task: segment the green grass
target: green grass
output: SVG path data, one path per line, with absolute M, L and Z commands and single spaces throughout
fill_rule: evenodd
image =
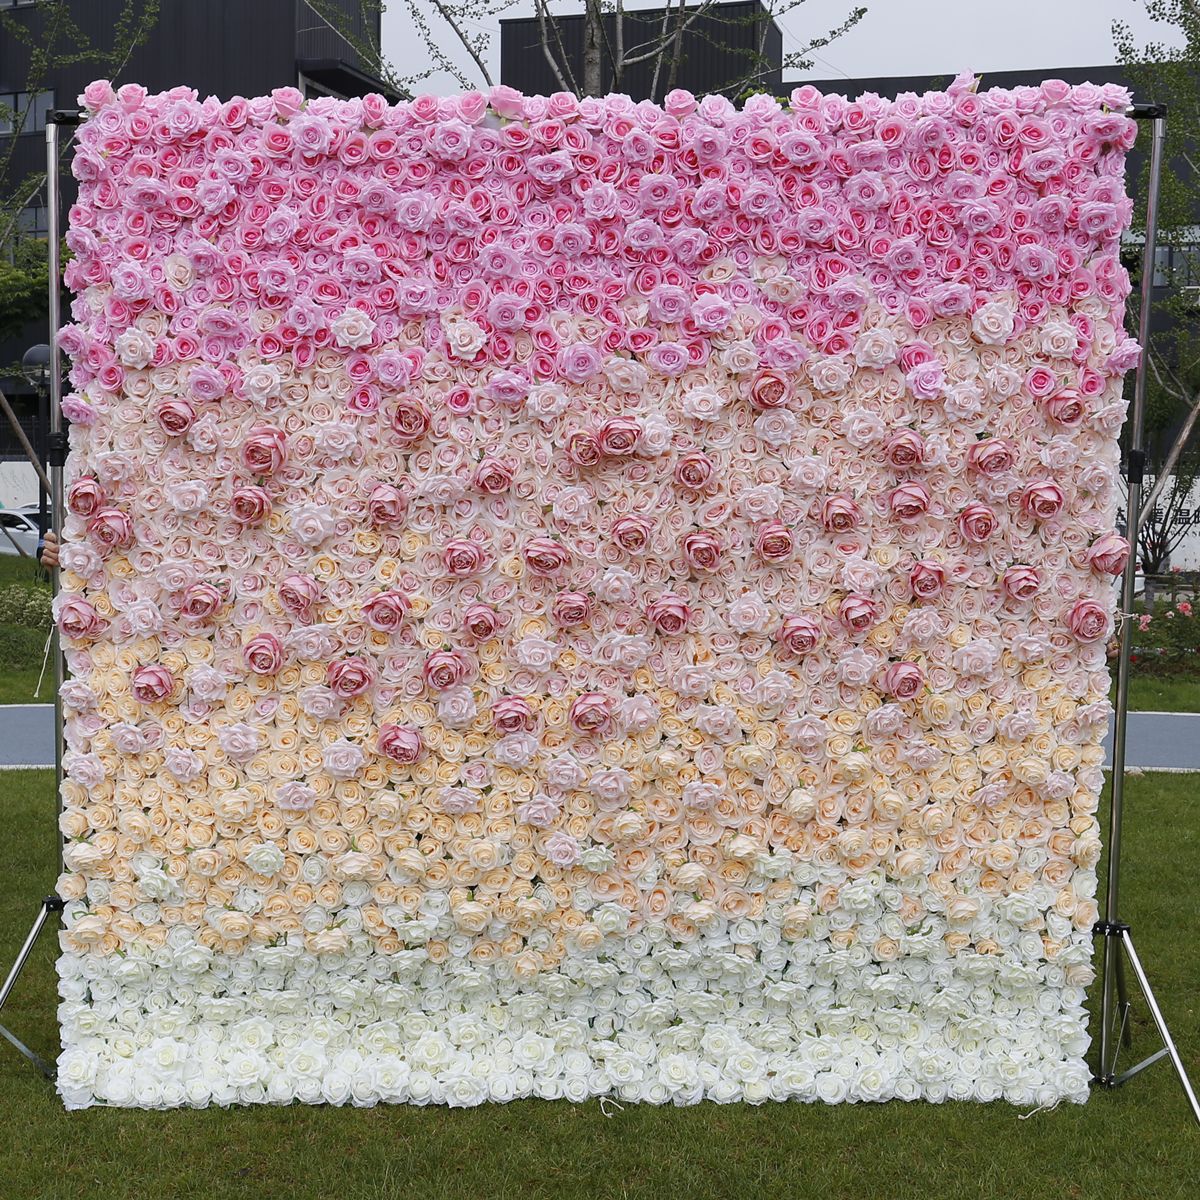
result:
M 1192 1125 L 1171 1067 L 1161 1061 L 1125 1087 L 1024 1119 L 1009 1105 L 948 1104 L 701 1106 L 683 1109 L 628 1106 L 605 1117 L 598 1106 L 526 1101 L 469 1110 L 393 1107 L 368 1110 L 296 1107 L 151 1113 L 101 1109 L 65 1114 L 50 1087 L 6 1045 L 0 1042 L 0 1196 L 7 1200 L 325 1200 L 390 1200 L 396 1198 L 487 1200 L 653 1200 L 820 1196 L 821 1200 L 1193 1200 L 1200 1191 L 1200 1130 Z M 1133 925 L 1138 947 L 1193 1077 L 1200 1079 L 1200 944 L 1200 890 L 1194 885 L 1194 864 L 1200 851 L 1200 814 L 1192 776 L 1144 775 L 1129 780 L 1123 916 Z M 8 965 L 52 879 L 55 840 L 50 772 L 0 773 L 0 964 Z M 5 1013 L 6 1023 L 46 1054 L 54 1053 L 53 937 L 44 935 Z M 1134 1051 L 1147 1054 L 1159 1045 L 1139 1005 Z
M 1133 674 L 1130 679 L 1130 711 L 1188 712 L 1200 713 L 1200 678 L 1186 675 L 1168 676 L 1143 675 Z

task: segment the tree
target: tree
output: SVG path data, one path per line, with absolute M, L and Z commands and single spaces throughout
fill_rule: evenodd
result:
M 1146 431 L 1154 473 L 1140 514 L 1146 528 L 1138 543 L 1145 575 L 1162 571 L 1187 531 L 1186 525 L 1172 523 L 1187 510 L 1192 490 L 1200 474 L 1200 460 L 1195 435 L 1200 415 L 1200 288 L 1197 176 L 1200 171 L 1196 148 L 1200 145 L 1200 0 L 1143 0 L 1150 19 L 1175 36 L 1140 47 L 1126 24 L 1114 21 L 1113 33 L 1119 61 L 1126 66 L 1134 91 L 1144 99 L 1166 104 L 1169 114 L 1165 152 L 1168 168 L 1163 172 L 1159 192 L 1159 223 L 1160 269 L 1164 269 L 1167 287 L 1157 304 L 1162 328 L 1153 332 L 1144 351 L 1149 368 Z M 1150 170 L 1148 160 L 1142 167 L 1134 227 L 1144 235 Z
M 645 13 L 626 12 L 624 0 L 580 0 L 573 14 L 583 19 L 583 50 L 578 68 L 568 53 L 563 22 L 568 13 L 551 11 L 551 0 L 533 0 L 534 15 L 539 25 L 539 46 L 561 90 L 583 95 L 598 95 L 607 90 L 620 91 L 631 67 L 648 67 L 651 78 L 650 98 L 659 100 L 676 85 L 690 37 L 704 36 L 714 41 L 710 21 L 726 31 L 755 22 L 753 14 L 723 12 L 720 0 L 663 0 L 655 23 L 648 21 Z M 428 54 L 429 67 L 413 76 L 400 77 L 382 61 L 378 46 L 353 35 L 346 17 L 325 0 L 308 0 L 310 7 L 337 29 L 395 90 L 411 91 L 435 73 L 448 73 L 464 90 L 496 84 L 488 65 L 493 35 L 488 26 L 515 7 L 515 0 L 401 0 Z M 752 90 L 780 65 L 769 61 L 765 48 L 769 21 L 762 21 L 758 44 L 743 50 L 743 69 L 738 79 L 720 82 L 721 89 L 735 94 Z M 802 70 L 813 67 L 812 54 L 846 33 L 866 14 L 866 7 L 855 6 L 838 25 L 782 58 L 783 69 Z M 801 7 L 807 0 L 763 0 L 762 11 L 776 21 Z M 471 62 L 465 71 L 448 54 L 446 44 L 462 46 Z M 379 0 L 362 0 L 363 9 L 377 15 L 383 7 Z

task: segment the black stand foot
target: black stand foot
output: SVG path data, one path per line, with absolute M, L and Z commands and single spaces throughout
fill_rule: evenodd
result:
M 0 1010 L 4 1006 L 15 986 L 17 980 L 30 955 L 40 933 L 51 915 L 61 913 L 65 904 L 56 894 L 44 897 L 32 926 L 0 990 Z M 26 1058 L 49 1080 L 54 1080 L 56 1076 L 55 1068 L 25 1044 L 4 1025 L 0 1023 L 0 1035 Z

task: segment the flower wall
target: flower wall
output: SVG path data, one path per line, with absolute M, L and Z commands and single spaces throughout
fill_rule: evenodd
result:
M 303 102 L 294 90 L 232 102 L 92 84 L 73 166 L 81 191 L 71 214 L 71 447 L 59 622 L 67 654 L 60 1092 L 68 1106 L 310 1101 L 474 1104 L 523 1096 L 649 1100 L 1085 1099 L 1086 1026 L 1113 586 L 1128 549 L 1114 531 L 1122 375 L 1138 357 L 1123 329 L 1124 154 L 1136 135 L 1121 88 L 1063 84 L 975 94 L 965 78 L 944 92 L 851 102 L 801 87 L 788 104 L 670 95 L 662 108 L 622 98 L 488 96 Z

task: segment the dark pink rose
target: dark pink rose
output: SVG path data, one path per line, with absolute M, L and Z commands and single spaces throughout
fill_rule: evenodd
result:
M 189 430 L 196 419 L 195 409 L 190 402 L 182 398 L 166 399 L 159 404 L 156 410 L 156 416 L 163 430 L 171 436 L 181 436 Z
M 248 668 L 257 675 L 273 675 L 278 673 L 282 666 L 284 658 L 282 643 L 273 633 L 265 632 L 254 636 L 243 646 L 243 658 Z
M 796 614 L 785 618 L 776 636 L 779 642 L 795 655 L 802 656 L 808 654 L 820 643 L 822 636 L 822 629 L 817 620 L 805 614 Z
M 957 523 L 960 534 L 968 541 L 977 544 L 983 544 L 990 538 L 996 527 L 996 518 L 994 513 L 989 507 L 978 502 L 970 502 L 959 515 Z
M 642 430 L 641 424 L 635 418 L 621 416 L 609 419 L 600 426 L 597 437 L 601 454 L 612 457 L 625 457 L 635 453 L 641 438 Z
M 200 581 L 191 583 L 184 589 L 179 602 L 180 615 L 189 620 L 204 621 L 213 616 L 224 602 L 224 596 L 221 590 L 211 583 Z
M 1099 574 L 1120 575 L 1125 570 L 1130 548 L 1127 540 L 1116 533 L 1111 532 L 1103 535 L 1094 542 L 1087 552 L 1087 556 L 1090 567 Z
M 561 544 L 546 537 L 535 537 L 526 544 L 523 551 L 523 557 L 526 565 L 532 574 L 544 577 L 552 576 L 560 572 L 570 561 L 570 557 L 566 549 Z
M 718 570 L 721 564 L 722 549 L 720 543 L 716 537 L 706 530 L 698 530 L 687 534 L 682 541 L 682 548 L 684 556 L 689 565 L 696 570 L 709 572 Z
M 382 724 L 379 730 L 377 746 L 380 753 L 401 765 L 412 765 L 420 760 L 424 751 L 424 743 L 421 733 L 416 727 L 392 724 Z
M 918 664 L 906 661 L 891 663 L 882 674 L 880 682 L 883 690 L 900 700 L 911 699 L 920 693 L 925 681 L 924 672 Z
M 557 593 L 552 604 L 551 614 L 555 622 L 562 627 L 571 628 L 584 624 L 591 616 L 592 606 L 590 598 L 584 593 L 568 591 Z
M 970 467 L 986 477 L 994 477 L 1012 469 L 1015 462 L 1015 454 L 1011 443 L 1002 438 L 987 438 L 972 445 L 968 452 L 967 460 Z
M 324 599 L 324 590 L 318 582 L 310 577 L 298 574 L 292 574 L 285 577 L 279 585 L 278 592 L 279 601 L 286 611 L 295 616 L 308 619 L 313 607 Z
M 794 551 L 794 537 L 792 531 L 780 522 L 774 521 L 761 526 L 755 539 L 755 547 L 758 554 L 764 561 L 774 563 L 789 560 Z
M 844 598 L 839 606 L 838 615 L 843 626 L 852 633 L 865 633 L 875 624 L 879 614 L 878 604 L 871 598 L 858 593 L 850 593 Z
M 485 551 L 475 542 L 456 538 L 447 542 L 442 554 L 443 564 L 450 574 L 460 577 L 468 576 L 481 571 L 486 561 Z
M 137 668 L 132 675 L 131 689 L 134 697 L 139 703 L 150 704 L 167 700 L 175 690 L 176 682 L 172 672 L 157 663 Z
M 1111 627 L 1111 622 L 1107 608 L 1092 599 L 1085 598 L 1078 601 L 1067 613 L 1066 622 L 1069 629 L 1078 640 L 1085 643 L 1096 642 L 1107 637 Z
M 889 494 L 889 507 L 892 515 L 902 522 L 909 522 L 917 520 L 928 511 L 930 500 L 927 490 L 921 483 L 910 482 L 898 486 Z
M 1036 520 L 1043 521 L 1052 519 L 1061 512 L 1064 502 L 1064 496 L 1060 487 L 1052 481 L 1036 481 L 1028 484 L 1021 494 L 1020 504 L 1023 512 L 1028 516 Z
M 1018 565 L 1006 569 L 1002 578 L 1002 586 L 1007 595 L 1016 600 L 1023 601 L 1033 598 L 1040 590 L 1041 580 L 1039 572 L 1034 567 Z
M 656 630 L 665 635 L 676 635 L 685 632 L 691 616 L 691 609 L 685 598 L 677 594 L 668 592 L 661 595 L 649 604 L 646 611 L 647 617 Z
M 67 490 L 66 503 L 69 511 L 78 516 L 86 518 L 91 516 L 107 503 L 105 490 L 94 478 L 82 477 L 73 482 Z
M 911 567 L 909 578 L 910 587 L 915 597 L 921 599 L 934 599 L 942 592 L 946 582 L 946 572 L 941 564 L 932 560 L 920 560 Z
M 496 611 L 488 605 L 483 603 L 473 603 L 467 607 L 463 614 L 463 627 L 469 635 L 479 641 L 484 641 L 493 637 L 500 626 L 500 618 Z
M 374 669 L 368 660 L 354 657 L 350 657 L 332 662 L 326 668 L 326 685 L 337 695 L 343 698 L 351 698 L 367 691 L 374 681 Z
M 715 469 L 711 459 L 703 452 L 693 451 L 681 457 L 675 464 L 674 477 L 677 483 L 681 486 L 697 490 L 705 488 L 712 480 Z
M 622 516 L 613 521 L 611 530 L 614 541 L 628 553 L 637 554 L 643 553 L 648 547 L 652 532 L 650 523 L 644 518 L 636 516 Z
M 114 507 L 98 508 L 87 522 L 87 530 L 90 537 L 101 547 L 105 549 L 124 548 L 133 542 L 133 529 L 131 519 L 124 511 Z
M 750 388 L 750 399 L 753 405 L 761 409 L 777 408 L 786 404 L 790 393 L 790 385 L 784 376 L 774 371 L 763 371 L 758 374 Z
M 381 632 L 393 633 L 400 629 L 411 606 L 408 596 L 401 592 L 392 590 L 373 593 L 362 605 L 363 620 L 372 628 Z
M 105 629 L 107 622 L 103 620 L 91 602 L 84 597 L 73 595 L 65 595 L 57 605 L 56 623 L 63 636 L 71 639 L 80 640 L 97 636 Z
M 424 438 L 429 428 L 431 421 L 429 410 L 419 397 L 400 397 L 390 412 L 390 422 L 397 442 L 404 446 L 414 445 Z
M 265 489 L 257 485 L 246 485 L 235 489 L 231 496 L 231 513 L 235 520 L 244 525 L 252 525 L 259 524 L 271 514 L 272 506 L 270 496 Z
M 368 509 L 371 522 L 377 526 L 387 527 L 401 524 L 405 519 L 408 508 L 408 499 L 400 490 L 390 484 L 380 483 L 373 488 L 368 499 Z
M 508 490 L 513 480 L 513 468 L 501 459 L 487 455 L 477 466 L 471 479 L 475 487 L 484 492 L 491 494 L 500 494 Z
M 577 466 L 588 467 L 598 465 L 602 455 L 599 439 L 591 430 L 577 429 L 568 434 L 565 446 L 565 452 L 568 460 Z
M 287 445 L 285 433 L 280 429 L 263 426 L 253 430 L 242 445 L 241 458 L 244 465 L 252 474 L 267 475 L 275 473 L 285 465 L 287 457 Z
M 492 718 L 494 727 L 503 734 L 530 732 L 534 729 L 536 722 L 536 714 L 527 700 L 521 697 L 505 696 L 496 700 L 492 707 Z
M 901 429 L 892 434 L 885 444 L 884 452 L 888 462 L 896 469 L 908 469 L 921 465 L 925 451 L 924 441 L 916 431 L 909 429 Z
M 446 691 L 464 682 L 473 672 L 473 662 L 459 650 L 444 650 L 435 652 L 426 659 L 422 673 L 427 686 L 436 691 Z
M 611 698 L 601 693 L 584 692 L 573 701 L 570 709 L 569 718 L 573 728 L 578 732 L 585 734 L 602 734 L 612 726 L 613 706 Z

